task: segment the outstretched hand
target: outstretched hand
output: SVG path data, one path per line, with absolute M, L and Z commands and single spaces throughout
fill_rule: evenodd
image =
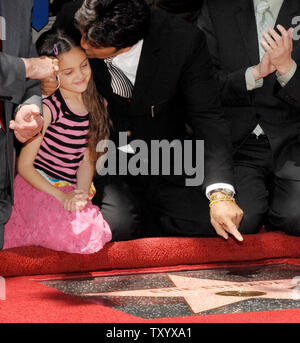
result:
M 238 230 L 240 223 L 243 217 L 243 212 L 240 208 L 235 202 L 229 201 L 219 201 L 211 205 L 210 211 L 211 223 L 215 230 L 217 234 L 227 240 L 229 236 L 227 235 L 229 234 L 236 238 L 239 241 L 243 241 L 243 237 Z
M 40 133 L 43 127 L 44 121 L 40 114 L 40 110 L 37 105 L 31 104 L 33 105 L 23 105 L 18 111 L 15 116 L 15 120 L 10 121 L 9 129 L 14 130 L 15 135 L 18 140 L 23 143 L 39 133 Z
M 40 57 L 26 58 L 22 58 L 23 61 L 25 65 L 26 74 L 26 78 L 41 80 L 47 78 L 55 78 L 59 70 L 59 68 L 58 59 L 50 57 L 42 56 Z

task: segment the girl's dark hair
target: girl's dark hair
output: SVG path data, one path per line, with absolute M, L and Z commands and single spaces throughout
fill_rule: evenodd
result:
M 104 98 L 98 93 L 92 76 L 87 88 L 87 89 L 83 94 L 83 101 L 89 113 L 89 122 L 88 145 L 90 159 L 94 162 L 98 159 L 99 155 L 96 151 L 96 146 L 100 141 L 109 139 L 111 122 L 110 122 L 104 101 Z M 43 33 L 36 42 L 36 47 L 39 55 L 41 56 L 56 57 L 56 53 L 59 54 L 70 51 L 73 47 L 82 48 L 60 30 L 56 31 L 50 30 Z
M 118 49 L 126 48 L 135 44 L 140 40 L 144 38 L 148 29 L 150 21 L 150 9 L 147 3 L 143 0 L 85 0 L 81 8 L 75 13 L 75 22 L 87 43 L 94 47 L 114 47 Z

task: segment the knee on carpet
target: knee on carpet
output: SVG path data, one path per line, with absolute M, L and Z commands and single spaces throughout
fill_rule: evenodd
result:
M 286 234 L 296 236 L 300 236 L 300 214 L 299 210 L 289 210 L 291 211 L 286 211 L 283 215 L 283 213 L 279 215 L 277 214 L 275 218 L 270 218 L 271 227 L 274 229 L 284 231 Z
M 249 234 L 255 234 L 259 232 L 259 231 L 262 227 L 264 223 L 264 216 L 260 214 L 247 212 L 249 213 L 244 213 L 244 216 L 241 222 L 239 227 L 239 231 L 242 235 Z
M 137 238 L 139 234 L 141 221 L 140 220 L 140 215 L 137 213 L 129 213 L 120 209 L 120 210 L 116 212 L 112 217 L 111 215 L 109 219 L 109 223 L 112 233 L 112 241 L 122 241 L 131 240 Z

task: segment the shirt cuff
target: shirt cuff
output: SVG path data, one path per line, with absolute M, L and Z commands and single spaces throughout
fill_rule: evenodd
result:
M 225 183 L 214 183 L 216 184 L 209 185 L 206 189 L 206 196 L 209 200 L 209 196 L 211 192 L 217 189 L 224 189 L 232 191 L 235 195 L 235 190 L 233 186 L 229 184 Z
M 278 72 L 276 72 L 277 79 L 280 84 L 282 87 L 286 86 L 286 85 L 291 79 L 294 75 L 297 69 L 297 65 L 295 61 L 293 61 L 293 65 L 291 69 L 287 73 L 282 75 Z
M 261 88 L 263 85 L 263 78 L 256 80 L 255 80 L 253 75 L 252 70 L 253 67 L 248 67 L 250 68 L 247 68 L 245 75 L 247 90 L 249 91 L 253 90 L 257 88 Z

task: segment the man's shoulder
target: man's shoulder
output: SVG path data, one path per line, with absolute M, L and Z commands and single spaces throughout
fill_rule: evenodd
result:
M 152 9 L 151 12 L 152 24 L 155 25 L 163 25 L 165 29 L 171 29 L 186 30 L 188 31 L 192 29 L 195 29 L 195 25 L 182 18 L 181 16 L 174 14 L 172 14 L 163 10 L 157 9 Z
M 249 2 L 254 1 L 252 0 L 204 0 L 203 5 L 201 6 L 209 8 L 214 10 L 219 9 L 223 11 L 229 10 L 230 11 L 235 8 L 239 7 L 244 3 L 248 1 Z
M 17 13 L 21 13 L 24 11 L 31 11 L 32 9 L 34 0 L 30 0 L 26 1 L 22 0 L 9 0 L 11 1 L 7 1 L 0 6 L 2 11 L 7 12 L 5 11 L 11 12 L 9 11 L 14 11 L 15 15 Z
M 184 19 L 177 15 L 173 15 L 164 11 L 160 10 L 152 10 L 151 23 L 151 30 L 160 34 L 156 37 L 159 39 L 164 39 L 169 41 L 176 40 L 178 44 L 182 43 L 183 44 L 188 41 L 189 41 L 200 34 L 201 35 L 202 33 L 196 25 L 188 22 Z

